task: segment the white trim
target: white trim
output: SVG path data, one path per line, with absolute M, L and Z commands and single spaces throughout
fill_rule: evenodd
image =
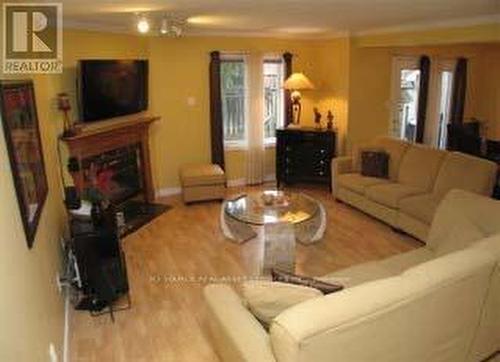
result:
M 493 24 L 500 23 L 500 17 L 499 13 L 494 15 L 488 15 L 476 17 L 465 18 L 434 21 L 400 25 L 389 27 L 385 27 L 375 28 L 359 31 L 352 34 L 355 37 L 370 35 L 384 34 L 405 32 L 430 30 L 446 28 L 454 28 L 470 26 Z
M 452 28 L 500 23 L 500 14 L 473 17 L 463 18 L 405 24 L 387 27 L 380 27 L 357 31 L 350 31 L 346 30 L 338 31 L 326 31 L 322 33 L 308 34 L 293 34 L 274 31 L 262 32 L 254 31 L 240 32 L 236 31 L 210 30 L 205 29 L 197 31 L 189 28 L 181 37 L 223 37 L 246 38 L 253 37 L 264 38 L 287 39 L 320 39 L 324 40 L 372 35 L 436 29 L 443 28 Z M 69 29 L 104 32 L 120 34 L 131 34 L 144 37 L 160 37 L 155 32 L 145 35 L 138 34 L 134 27 L 132 21 L 130 26 L 102 24 L 89 21 L 78 21 L 66 18 L 64 22 L 64 29 Z
M 249 31 L 243 32 L 227 30 L 209 30 L 205 29 L 201 30 L 187 29 L 180 37 L 209 37 L 242 38 L 259 38 L 282 39 L 294 39 L 313 40 L 322 39 L 326 40 L 344 38 L 351 36 L 349 31 L 327 31 L 319 33 L 300 34 L 275 31 L 264 32 L 254 31 Z M 112 25 L 92 22 L 93 21 L 78 21 L 69 19 L 65 19 L 63 29 L 72 30 L 80 30 L 98 32 L 103 32 L 116 34 L 135 35 L 139 37 L 163 37 L 154 31 L 147 34 L 139 34 L 131 21 L 130 26 L 117 25 L 119 24 Z
M 227 186 L 230 187 L 246 186 L 246 179 L 244 178 L 240 178 L 238 179 L 228 180 L 227 182 Z
M 264 176 L 264 182 L 272 182 L 276 181 L 276 175 L 274 174 L 269 174 Z
M 249 55 L 251 55 L 249 51 L 242 50 L 240 51 L 229 50 L 225 51 L 220 51 L 220 57 L 221 61 L 241 61 L 246 64 Z
M 271 137 L 269 138 L 265 138 L 264 141 L 264 145 L 265 149 L 272 148 L 276 148 L 276 137 Z
M 156 190 L 155 195 L 156 198 L 165 197 L 181 194 L 181 187 L 166 187 L 168 188 L 164 188 Z
M 401 82 L 401 70 L 406 69 L 419 70 L 419 56 L 394 56 L 392 60 L 391 81 L 391 86 L 390 95 L 391 93 L 390 104 L 391 108 L 390 110 L 389 125 L 390 135 L 394 137 L 402 138 L 401 135 L 393 135 L 393 128 L 394 120 L 399 117 L 399 109 L 398 111 L 399 100 L 401 92 L 400 88 Z M 399 131 L 403 132 L 403 128 Z
M 442 93 L 442 76 L 443 72 L 448 72 L 452 73 L 452 79 L 455 69 L 456 63 L 456 59 L 444 58 L 439 58 L 439 57 L 432 60 L 431 71 L 431 78 L 428 104 L 426 125 L 425 129 L 426 137 L 426 143 L 435 147 L 439 147 L 439 140 L 440 116 Z M 448 117 L 451 104 L 452 88 L 452 80 L 449 91 L 449 97 L 447 100 L 447 109 L 446 113 Z M 447 124 L 448 120 L 444 122 Z
M 224 150 L 225 152 L 238 151 L 244 151 L 248 150 L 248 145 L 246 141 L 224 141 Z
M 64 312 L 65 316 L 64 317 L 64 331 L 63 342 L 62 361 L 65 362 L 69 362 L 70 360 L 69 353 L 70 355 L 70 307 L 69 292 L 65 292 Z

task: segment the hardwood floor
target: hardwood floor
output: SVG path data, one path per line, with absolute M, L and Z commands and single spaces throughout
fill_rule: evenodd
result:
M 131 292 L 132 309 L 117 313 L 115 323 L 111 322 L 108 316 L 94 318 L 85 312 L 71 311 L 70 361 L 218 361 L 207 334 L 202 289 L 205 283 L 197 279 L 213 277 L 233 277 L 253 275 L 258 262 L 258 239 L 239 246 L 226 240 L 219 230 L 220 203 L 214 202 L 183 206 L 178 196 L 161 200 L 174 206 L 171 210 L 123 240 L 123 245 L 126 255 Z M 327 212 L 328 224 L 324 239 L 317 244 L 297 247 L 297 273 L 316 276 L 370 260 L 380 259 L 418 247 L 422 244 L 410 237 L 394 232 L 391 228 L 348 206 L 335 202 L 330 193 L 323 189 L 308 188 L 300 190 L 323 201 Z M 228 194 L 240 192 L 245 188 L 231 188 Z M 175 277 L 196 279 L 192 280 L 175 280 Z

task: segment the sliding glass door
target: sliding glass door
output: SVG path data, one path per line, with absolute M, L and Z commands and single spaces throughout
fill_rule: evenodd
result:
M 431 77 L 428 104 L 426 125 L 425 134 L 425 143 L 434 147 L 442 149 L 446 149 L 447 141 L 448 125 L 450 121 L 450 115 L 453 81 L 454 76 L 455 60 L 437 59 L 433 59 L 431 67 Z
M 417 130 L 417 118 L 419 99 L 420 73 L 418 57 L 394 57 L 393 62 L 392 87 L 391 93 L 392 99 L 392 108 L 390 124 L 391 136 L 413 142 L 415 141 Z M 447 131 L 450 120 L 450 111 L 454 73 L 456 61 L 452 60 L 433 58 L 431 62 L 431 68 L 427 102 L 425 126 L 423 137 L 423 143 L 445 150 L 447 143 Z
M 396 57 L 393 62 L 393 66 L 392 102 L 393 108 L 391 114 L 391 121 L 390 128 L 393 137 L 415 142 L 417 123 L 417 117 L 419 97 L 420 75 L 420 71 L 418 62 L 418 58 L 408 57 Z

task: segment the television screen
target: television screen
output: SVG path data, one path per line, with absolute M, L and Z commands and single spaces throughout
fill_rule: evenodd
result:
M 80 116 L 82 121 L 89 122 L 136 113 L 146 110 L 148 106 L 148 60 L 81 60 L 79 63 L 79 100 Z

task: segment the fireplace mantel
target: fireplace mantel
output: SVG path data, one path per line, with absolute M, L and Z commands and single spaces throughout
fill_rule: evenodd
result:
M 149 117 L 146 116 L 127 120 L 121 122 L 99 127 L 83 129 L 81 133 L 74 136 L 68 137 L 60 137 L 68 146 L 70 157 L 74 157 L 80 161 L 86 158 L 98 155 L 127 145 L 140 144 L 142 169 L 143 170 L 144 190 L 144 196 L 147 201 L 153 202 L 155 197 L 154 188 L 152 180 L 151 165 L 149 149 L 149 128 L 152 123 L 160 119 L 160 117 Z

